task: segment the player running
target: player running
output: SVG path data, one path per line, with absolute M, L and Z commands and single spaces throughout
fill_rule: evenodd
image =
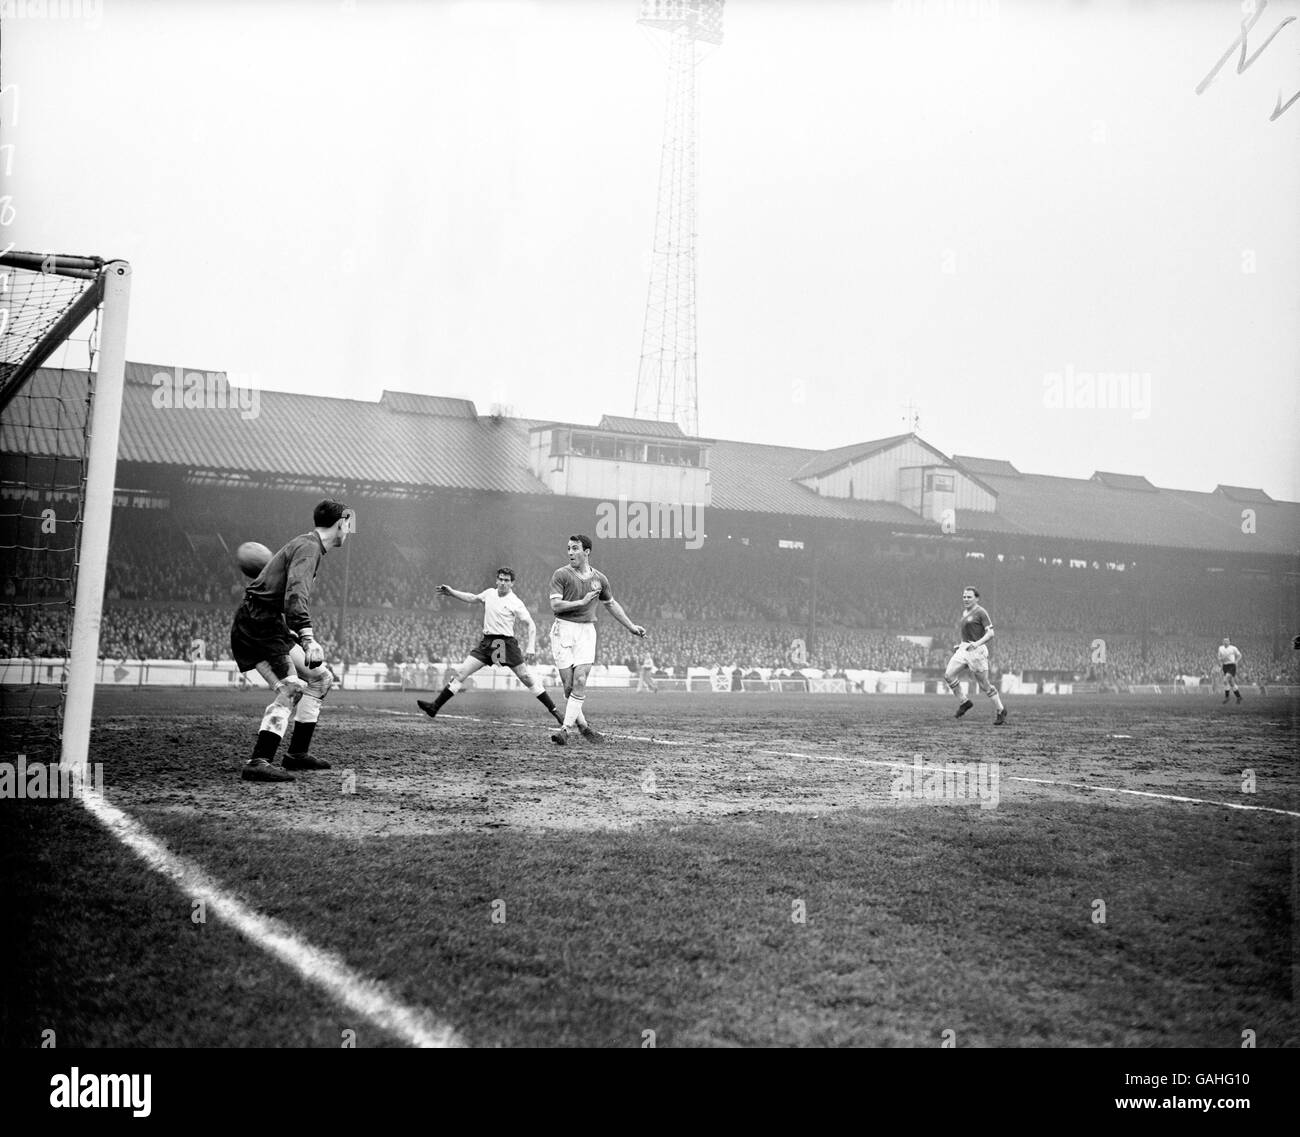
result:
M 576 726 L 584 738 L 592 742 L 603 741 L 603 736 L 589 726 L 583 713 L 587 676 L 595 660 L 596 642 L 596 603 L 603 603 L 616 620 L 637 637 L 644 637 L 647 629 L 632 622 L 612 595 L 608 577 L 588 564 L 593 541 L 583 534 L 569 536 L 567 543 L 568 564 L 556 570 L 552 577 L 549 596 L 552 611 L 557 617 L 550 633 L 555 666 L 559 669 L 567 700 L 562 726 L 550 736 L 557 745 L 566 745 L 570 728 Z
M 526 606 L 514 592 L 515 574 L 513 568 L 503 567 L 497 570 L 495 587 L 476 594 L 458 590 L 441 583 L 437 588 L 439 594 L 453 597 L 465 603 L 484 604 L 483 635 L 479 644 L 466 658 L 460 669 L 446 684 L 433 701 L 417 700 L 417 704 L 428 716 L 435 717 L 439 709 L 457 693 L 466 679 L 485 666 L 498 665 L 509 667 L 524 686 L 531 691 L 558 722 L 563 723 L 563 718 L 547 692 L 538 683 L 536 689 L 529 667 L 536 659 L 536 625 Z M 514 633 L 516 619 L 527 624 L 527 648 L 522 653 Z
M 955 717 L 960 718 L 975 705 L 969 698 L 963 698 L 961 687 L 962 675 L 964 671 L 992 701 L 996 711 L 994 725 L 1003 725 L 1006 721 L 1006 710 L 996 689 L 989 680 L 988 649 L 986 645 L 995 635 L 988 612 L 978 603 L 980 594 L 977 589 L 968 586 L 962 592 L 963 610 L 958 627 L 960 640 L 945 670 L 945 681 L 960 701 Z
M 273 701 L 266 707 L 252 755 L 240 774 L 247 781 L 280 782 L 296 780 L 287 770 L 329 770 L 329 763 L 311 756 L 308 752 L 323 700 L 335 681 L 325 662 L 324 649 L 314 636 L 308 603 L 320 561 L 329 549 L 341 547 L 355 528 L 355 512 L 339 502 L 327 499 L 316 506 L 313 515 L 314 529 L 292 539 L 275 554 L 245 589 L 244 599 L 234 618 L 231 633 L 232 654 L 240 673 L 256 670 L 274 691 Z M 277 748 L 292 718 L 295 724 L 282 770 L 274 764 Z
M 1237 680 L 1237 667 L 1244 655 L 1238 648 L 1231 644 L 1229 637 L 1225 636 L 1218 650 L 1218 658 L 1221 665 L 1224 678 L 1224 703 L 1228 702 L 1234 692 L 1238 703 L 1244 702 Z

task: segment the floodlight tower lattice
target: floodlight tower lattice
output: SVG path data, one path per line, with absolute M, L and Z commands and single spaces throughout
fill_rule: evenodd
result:
M 695 236 L 696 210 L 696 70 L 700 57 L 699 44 L 721 45 L 723 0 L 642 0 L 639 24 L 668 34 L 668 85 L 651 264 L 634 412 L 637 417 L 677 422 L 688 435 L 698 435 Z

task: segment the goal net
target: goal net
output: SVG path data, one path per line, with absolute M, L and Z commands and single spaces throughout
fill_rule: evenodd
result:
M 131 268 L 125 262 L 8 251 L 0 256 L 0 589 L 0 752 L 6 762 L 24 754 L 29 762 L 59 761 L 83 769 L 87 759 L 112 506 L 125 360 L 125 332 Z

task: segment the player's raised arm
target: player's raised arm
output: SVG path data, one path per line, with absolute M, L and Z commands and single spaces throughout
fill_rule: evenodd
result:
M 484 603 L 483 596 L 453 588 L 445 584 L 439 584 L 436 590 L 439 594 L 452 597 L 466 603 Z

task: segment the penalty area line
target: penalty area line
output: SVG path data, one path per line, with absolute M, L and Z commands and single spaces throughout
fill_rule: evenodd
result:
M 112 834 L 153 869 L 169 879 L 186 894 L 198 900 L 238 932 L 345 1007 L 413 1047 L 440 1048 L 462 1045 L 452 1027 L 435 1019 L 429 1012 L 403 1005 L 382 984 L 355 971 L 336 954 L 308 943 L 283 923 L 255 911 L 229 893 L 198 866 L 174 853 L 137 821 L 97 794 L 86 794 L 80 799 L 89 812 Z

